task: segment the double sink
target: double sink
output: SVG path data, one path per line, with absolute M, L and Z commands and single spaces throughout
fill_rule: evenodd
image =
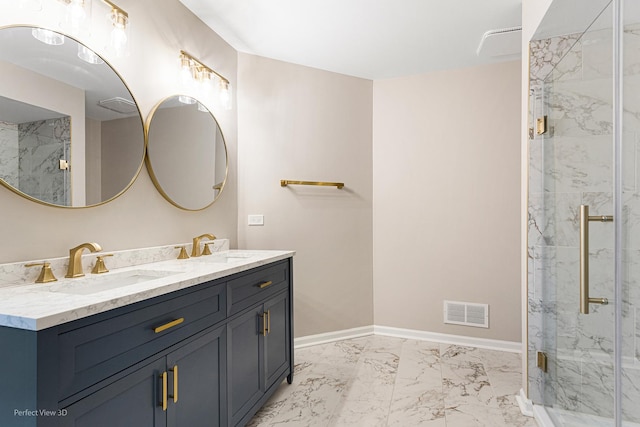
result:
M 174 275 L 184 273 L 180 271 L 147 269 L 135 269 L 126 271 L 105 273 L 100 275 L 92 275 L 81 278 L 66 280 L 50 284 L 41 289 L 51 292 L 78 295 L 88 295 L 157 280 Z M 182 263 L 214 264 L 243 262 L 250 258 L 256 254 L 231 251 L 233 252 L 215 253 L 211 255 L 196 257 L 180 261 Z

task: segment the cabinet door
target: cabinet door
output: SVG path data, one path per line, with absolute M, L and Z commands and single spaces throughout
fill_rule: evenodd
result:
M 178 350 L 167 355 L 167 367 L 169 391 L 169 401 L 167 415 L 167 427 L 212 427 L 226 425 L 226 415 L 221 403 L 226 387 L 225 379 L 226 375 L 226 328 L 222 327 L 207 333 L 198 339 L 185 345 Z
M 264 371 L 260 362 L 263 358 L 262 353 L 263 312 L 260 305 L 228 323 L 228 400 L 230 424 L 234 426 L 263 395 L 264 385 Z
M 161 406 L 161 387 L 160 374 L 165 371 L 166 361 L 164 357 L 142 367 L 129 375 L 61 410 L 57 417 L 61 427 L 137 427 L 144 426 L 162 427 L 166 426 L 166 416 Z
M 268 332 L 265 338 L 265 353 L 266 383 L 265 390 L 271 386 L 289 366 L 290 352 L 290 341 L 289 336 L 290 332 L 288 310 L 289 302 L 287 293 L 283 293 L 264 303 L 264 311 L 268 313 Z

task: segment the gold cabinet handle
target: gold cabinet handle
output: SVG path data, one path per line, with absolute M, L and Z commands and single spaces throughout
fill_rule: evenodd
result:
M 613 221 L 613 216 L 589 216 L 589 205 L 581 205 L 580 208 L 580 314 L 589 314 L 589 304 L 595 304 L 608 305 L 608 298 L 591 298 L 589 295 L 589 221 L 609 222 Z
M 267 310 L 266 314 L 267 316 L 267 326 L 266 333 L 269 334 L 270 334 L 271 327 L 270 320 L 270 310 Z
M 173 402 L 176 403 L 178 402 L 178 365 L 174 365 L 174 367 L 170 370 L 173 374 Z
M 159 333 L 178 325 L 184 322 L 184 318 L 180 318 L 170 322 L 154 328 L 154 333 Z
M 265 312 L 263 312 L 261 316 L 262 318 L 262 335 L 265 336 L 267 335 L 267 321 L 266 317 L 267 313 Z
M 271 285 L 272 285 L 273 282 L 271 281 L 267 281 L 262 283 L 261 283 L 257 286 L 261 289 L 263 289 Z
M 167 373 L 166 371 L 161 374 L 162 384 L 162 407 L 163 411 L 167 411 Z

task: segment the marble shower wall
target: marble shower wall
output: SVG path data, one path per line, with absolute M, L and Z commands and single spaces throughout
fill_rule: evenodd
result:
M 591 215 L 613 215 L 613 205 L 612 30 L 599 30 L 578 34 L 531 42 L 530 79 L 530 124 L 543 114 L 549 117 L 549 132 L 529 140 L 528 272 L 529 331 L 528 356 L 529 396 L 537 404 L 608 417 L 613 417 L 613 391 L 614 305 L 603 306 L 591 305 L 591 315 L 579 315 L 579 205 L 589 205 Z M 623 154 L 624 194 L 623 199 L 624 225 L 627 238 L 624 254 L 625 284 L 622 309 L 623 323 L 622 331 L 624 366 L 623 415 L 626 420 L 640 423 L 640 408 L 630 402 L 640 401 L 640 325 L 637 321 L 640 304 L 640 209 L 640 191 L 637 187 L 636 167 L 639 158 L 640 110 L 640 90 L 631 90 L 640 75 L 640 32 L 627 27 L 625 36 L 625 99 Z M 590 291 L 592 297 L 606 297 L 613 302 L 614 258 L 613 224 L 592 222 L 590 226 Z M 546 351 L 549 366 L 546 374 L 536 367 L 536 351 Z
M 18 124 L 19 154 L 19 183 L 18 188 L 23 192 L 42 201 L 58 205 L 70 206 L 70 180 L 68 176 L 68 171 L 59 170 L 59 159 L 69 160 L 70 146 L 71 142 L 70 135 L 71 124 L 70 117 L 52 119 Z
M 18 181 L 19 175 L 18 171 L 19 159 L 18 128 L 17 124 L 8 122 L 0 121 L 0 178 L 14 187 L 18 187 Z

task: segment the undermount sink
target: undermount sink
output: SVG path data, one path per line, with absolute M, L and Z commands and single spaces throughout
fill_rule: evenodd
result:
M 238 252 L 231 252 L 227 253 L 215 253 L 211 255 L 203 255 L 199 257 L 191 259 L 197 262 L 225 263 L 234 262 L 238 262 L 243 261 L 256 255 L 255 254 Z
M 118 273 L 108 273 L 104 275 L 97 275 L 85 276 L 84 278 L 74 279 L 50 285 L 44 289 L 52 292 L 80 295 L 87 295 L 155 280 L 179 273 L 180 272 L 168 271 L 146 270 L 134 270 Z

